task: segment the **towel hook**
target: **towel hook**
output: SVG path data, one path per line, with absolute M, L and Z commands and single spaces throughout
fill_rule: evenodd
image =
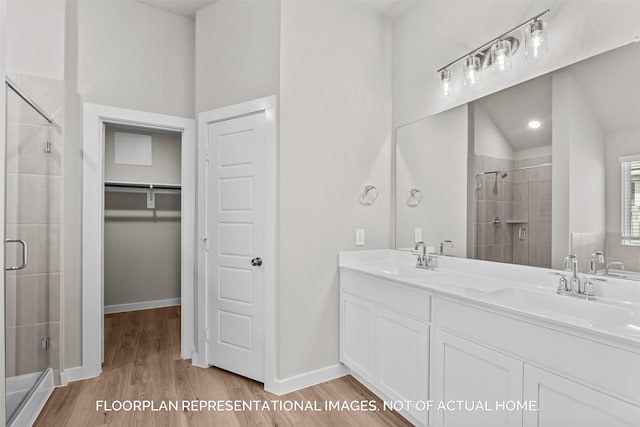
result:
M 360 196 L 360 203 L 363 205 L 372 205 L 377 199 L 379 194 L 377 189 L 375 186 L 371 185 L 366 185 L 363 192 Z

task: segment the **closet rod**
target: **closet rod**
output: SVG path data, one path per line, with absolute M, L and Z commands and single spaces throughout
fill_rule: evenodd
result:
M 131 188 L 144 189 L 151 190 L 149 189 L 158 190 L 162 189 L 165 190 L 180 190 L 182 185 L 174 184 L 167 184 L 145 183 L 124 182 L 114 181 L 105 181 L 105 187 L 122 188 Z

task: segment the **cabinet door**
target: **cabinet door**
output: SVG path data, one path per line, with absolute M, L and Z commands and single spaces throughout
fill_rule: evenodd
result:
M 559 426 L 568 427 L 637 427 L 640 422 L 640 408 L 556 375 L 525 364 L 524 387 L 524 400 L 536 402 L 538 411 L 525 411 L 523 418 L 525 427 L 555 427 Z
M 434 404 L 432 423 L 436 425 L 448 427 L 488 426 L 495 427 L 516 427 L 522 425 L 522 412 L 518 410 L 514 411 L 503 410 L 496 403 L 509 402 L 520 402 L 522 398 L 523 363 L 517 360 L 453 335 L 437 330 L 435 334 L 433 398 Z M 437 409 L 441 403 L 448 406 L 444 409 Z
M 376 384 L 382 392 L 392 400 L 412 402 L 408 411 L 412 416 L 426 425 L 428 421 L 427 413 L 423 406 L 420 410 L 416 409 L 416 401 L 424 402 L 428 401 L 429 329 L 428 325 L 403 315 L 378 307 L 376 328 L 377 332 L 376 359 Z
M 365 380 L 373 384 L 374 374 L 375 314 L 375 307 L 371 304 L 361 300 L 348 294 L 342 293 L 340 303 L 340 360 L 354 372 L 359 375 Z

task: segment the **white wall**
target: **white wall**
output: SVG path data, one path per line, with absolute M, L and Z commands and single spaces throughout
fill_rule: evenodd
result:
M 7 72 L 24 74 L 58 80 L 64 80 L 65 6 L 65 1 L 37 0 L 8 0 L 7 5 L 7 35 L 6 50 Z
M 475 154 L 480 155 L 503 159 L 514 160 L 514 151 L 512 145 L 505 138 L 486 111 L 479 103 L 475 103 L 473 108 L 474 114 L 474 140 Z
M 338 363 L 338 315 L 339 309 L 337 251 L 354 249 L 354 228 L 359 227 L 366 229 L 366 244 L 362 249 L 387 248 L 390 242 L 390 219 L 391 43 L 389 22 L 364 2 L 315 0 L 302 2 L 288 1 L 282 3 L 281 61 L 280 182 L 280 207 L 279 376 L 285 378 Z M 379 191 L 379 199 L 371 206 L 359 205 L 358 198 L 366 184 L 375 185 Z
M 468 111 L 467 104 L 428 118 L 397 130 L 396 172 L 398 201 L 397 209 L 396 246 L 403 249 L 414 245 L 414 227 L 421 227 L 423 234 L 422 240 L 437 251 L 440 242 L 444 240 L 453 240 L 455 248 L 446 250 L 448 254 L 465 257 L 467 249 L 467 163 L 468 141 Z M 418 207 L 409 207 L 406 202 L 411 188 L 421 189 L 423 200 Z
M 580 87 L 572 76 L 570 69 L 553 74 L 552 110 L 553 114 L 553 164 L 552 168 L 554 187 L 552 198 L 552 263 L 554 267 L 560 267 L 564 257 L 571 252 L 582 251 L 581 247 L 571 247 L 570 238 L 572 233 L 587 233 L 597 235 L 599 239 L 604 239 L 605 225 L 605 136 Z M 602 241 L 600 248 L 605 245 Z
M 130 0 L 111 1 L 107 0 L 67 2 L 65 33 L 66 130 L 65 152 L 63 162 L 65 172 L 64 181 L 63 281 L 64 367 L 69 368 L 81 365 L 81 260 L 82 128 L 82 105 L 86 102 L 158 113 L 189 117 L 194 116 L 194 21 Z
M 630 42 L 640 31 L 640 2 L 633 0 L 608 1 L 596 0 L 550 0 L 544 1 L 467 0 L 463 1 L 419 1 L 393 21 L 393 121 L 394 127 L 489 94 Z M 512 72 L 494 77 L 491 72 L 483 72 L 481 83 L 472 89 L 455 86 L 456 95 L 448 100 L 439 100 L 438 95 L 438 77 L 436 70 L 458 57 L 490 40 L 502 32 L 547 9 L 551 7 L 549 44 L 550 54 L 536 61 L 525 60 L 521 49 L 514 59 Z M 453 73 L 459 78 L 461 74 L 460 68 L 454 68 Z
M 247 1 L 221 0 L 196 13 L 196 60 L 195 75 L 196 111 L 200 112 L 249 100 L 272 95 L 279 93 L 280 49 L 280 0 Z

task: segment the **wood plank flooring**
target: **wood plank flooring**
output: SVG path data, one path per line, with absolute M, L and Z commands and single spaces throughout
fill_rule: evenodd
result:
M 181 360 L 180 355 L 180 307 L 158 309 L 105 315 L 105 358 L 102 374 L 96 378 L 75 382 L 55 390 L 37 420 L 35 426 L 55 427 L 60 426 L 85 427 L 96 426 L 256 426 L 407 426 L 412 425 L 395 412 L 383 411 L 381 401 L 350 376 L 345 377 L 282 396 L 277 396 L 264 391 L 262 384 L 216 368 L 204 369 L 192 366 L 189 360 Z M 96 410 L 97 400 L 105 400 L 110 403 L 116 400 L 151 400 L 157 408 L 163 401 L 204 400 L 281 401 L 310 402 L 323 410 L 326 401 L 375 401 L 379 411 L 267 411 L 263 410 L 218 412 L 210 411 L 114 411 Z

